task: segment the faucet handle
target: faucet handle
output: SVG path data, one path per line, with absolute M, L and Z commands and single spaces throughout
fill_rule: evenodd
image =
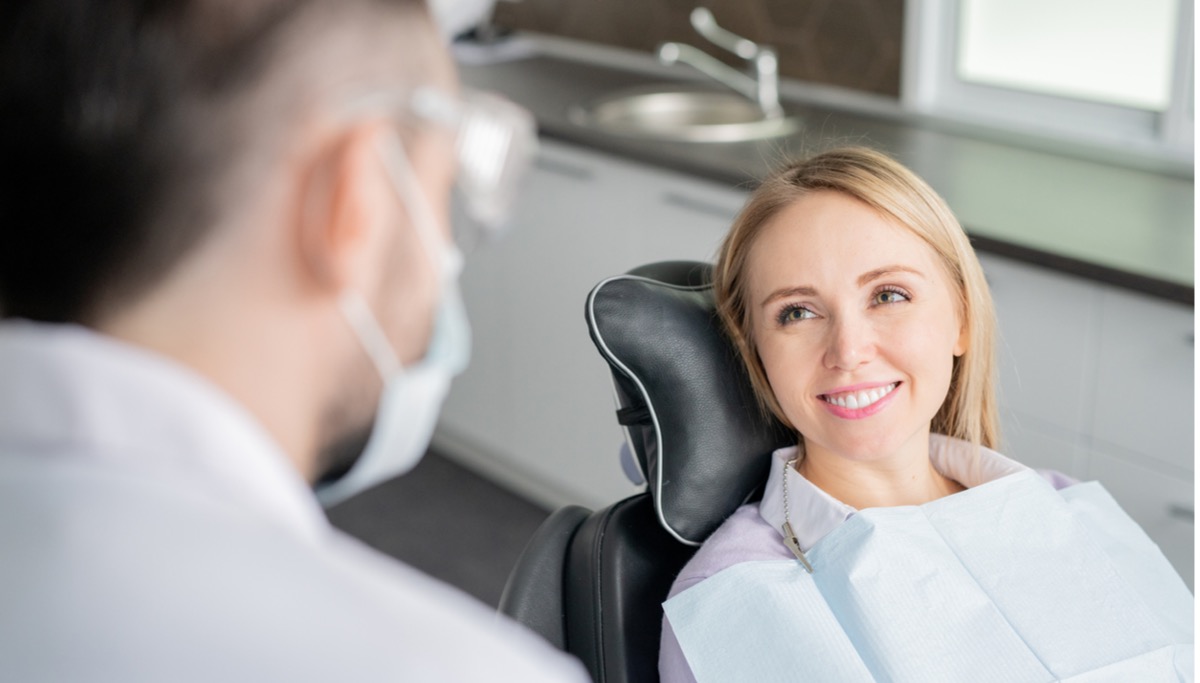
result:
M 737 35 L 718 25 L 714 16 L 709 9 L 702 7 L 697 7 L 690 13 L 690 23 L 697 32 L 714 44 L 733 53 L 746 60 L 753 60 L 765 49 L 752 41 Z

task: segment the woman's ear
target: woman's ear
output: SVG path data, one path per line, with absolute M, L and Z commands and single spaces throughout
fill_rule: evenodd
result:
M 953 350 L 953 354 L 955 357 L 959 357 L 963 356 L 969 347 L 970 336 L 968 327 L 966 323 L 962 323 L 960 326 L 960 331 Z
M 376 255 L 382 252 L 384 227 L 395 209 L 394 197 L 380 166 L 376 150 L 382 135 L 388 134 L 384 125 L 364 122 L 333 136 L 309 159 L 304 175 L 297 239 L 304 275 L 316 287 L 333 293 L 350 288 L 368 292 L 380 275 Z

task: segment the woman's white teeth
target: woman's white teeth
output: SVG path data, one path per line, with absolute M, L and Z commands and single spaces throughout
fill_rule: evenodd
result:
M 834 396 L 826 395 L 822 398 L 831 404 L 841 407 L 851 409 L 859 409 L 867 407 L 875 403 L 895 389 L 898 383 L 893 383 L 888 385 L 867 390 Z

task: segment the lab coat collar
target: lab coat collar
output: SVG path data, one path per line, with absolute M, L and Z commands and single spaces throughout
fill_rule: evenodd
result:
M 78 457 L 179 482 L 271 519 L 314 541 L 330 528 L 310 489 L 275 441 L 253 416 L 207 379 L 172 360 L 78 326 L 11 320 L 0 323 L 0 458 L 15 453 L 44 457 Z
M 789 505 L 792 525 L 802 550 L 806 551 L 855 513 L 856 509 L 836 499 L 809 481 L 793 468 L 786 467 L 786 463 L 797 456 L 799 450 L 796 445 L 774 451 L 768 480 L 759 509 L 760 516 L 779 533 L 785 520 L 782 487 L 783 477 L 787 476 Z M 938 472 L 969 489 L 1008 475 L 1024 471 L 1028 468 L 990 449 L 981 447 L 977 450 L 968 442 L 938 434 L 930 434 L 930 461 Z

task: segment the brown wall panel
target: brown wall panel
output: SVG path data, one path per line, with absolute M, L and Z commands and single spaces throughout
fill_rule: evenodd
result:
M 780 55 L 780 73 L 786 78 L 822 83 L 898 97 L 904 8 L 904 0 L 708 0 L 702 4 L 711 10 L 721 25 L 752 40 L 774 46 Z M 498 1 L 493 20 L 497 25 L 651 52 L 663 41 L 681 41 L 703 48 L 718 57 L 728 57 L 693 31 L 687 19 L 696 2 L 685 0 L 523 0 L 517 3 Z

